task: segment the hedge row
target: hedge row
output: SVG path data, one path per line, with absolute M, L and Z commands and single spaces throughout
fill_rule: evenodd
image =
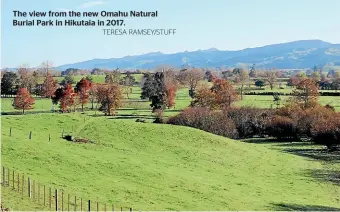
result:
M 282 95 L 293 95 L 290 93 L 274 92 L 245 92 L 244 95 L 269 95 L 271 96 L 275 94 Z
M 265 137 L 267 136 L 276 138 L 280 140 L 300 141 L 304 138 L 308 138 L 316 143 L 325 145 L 330 149 L 335 149 L 340 147 L 340 114 L 335 112 L 333 108 L 318 105 L 308 109 L 304 109 L 297 105 L 291 105 L 278 109 L 262 109 L 246 107 L 238 108 L 231 108 L 221 111 L 215 111 L 205 108 L 188 108 L 176 116 L 172 117 L 167 120 L 168 124 L 180 125 L 192 127 L 216 134 L 235 139 L 259 137 Z
M 245 92 L 244 95 L 265 95 L 265 96 L 267 95 L 271 96 L 275 94 L 276 94 L 284 96 L 284 95 L 288 96 L 292 96 L 294 94 L 290 93 L 274 92 Z M 340 92 L 319 92 L 319 95 L 322 96 L 340 96 Z

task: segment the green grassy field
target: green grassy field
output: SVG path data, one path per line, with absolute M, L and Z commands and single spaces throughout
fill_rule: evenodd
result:
M 40 183 L 71 195 L 100 202 L 100 210 L 104 210 L 103 203 L 114 204 L 116 208 L 131 208 L 137 210 L 340 210 L 340 186 L 338 180 L 340 165 L 340 157 L 326 154 L 323 147 L 297 143 L 270 143 L 262 142 L 254 143 L 255 139 L 243 142 L 222 137 L 188 127 L 152 124 L 154 117 L 150 110 L 148 101 L 140 101 L 141 88 L 135 85 L 129 99 L 124 94 L 124 104 L 114 117 L 103 117 L 102 112 L 88 111 L 84 114 L 78 113 L 62 114 L 44 113 L 20 115 L 5 115 L 1 116 L 2 165 L 31 177 Z M 13 191 L 9 188 L 2 187 L 2 203 L 13 210 L 47 210 L 49 209 Z M 238 106 L 251 106 L 265 108 L 275 107 L 272 96 L 245 95 L 243 100 L 234 103 Z M 175 108 L 165 110 L 165 117 L 173 116 L 190 104 L 187 88 L 182 88 L 177 91 Z M 37 98 L 32 111 L 50 111 L 52 107 L 51 99 Z M 78 144 L 61 139 L 61 134 L 63 130 L 77 137 L 89 139 L 95 143 Z M 322 97 L 318 100 L 323 104 L 330 104 L 340 111 L 340 97 Z M 15 111 L 11 105 L 12 99 L 4 98 L 1 102 L 1 112 Z M 94 80 L 101 83 L 105 76 L 99 74 Z M 136 118 L 144 119 L 148 123 L 135 123 Z M 29 130 L 33 132 L 33 140 L 28 139 Z M 9 128 L 12 127 L 12 137 L 9 137 Z M 283 96 L 282 106 L 288 96 Z M 287 94 L 292 90 L 283 89 Z M 282 89 L 275 89 L 276 92 L 282 92 Z M 49 133 L 52 139 L 48 142 Z
M 269 95 L 244 95 L 243 100 L 238 101 L 233 104 L 239 106 L 250 106 L 264 108 L 275 108 L 276 106 L 273 101 L 273 97 Z M 139 109 L 145 110 L 149 109 L 150 102 L 140 102 L 141 88 L 138 86 L 134 86 L 132 90 L 132 94 L 130 94 L 128 99 L 124 93 L 124 103 L 123 108 L 131 108 L 137 110 L 133 112 L 138 112 Z M 176 99 L 176 103 L 175 108 L 170 110 L 166 110 L 166 113 L 170 112 L 174 110 L 180 110 L 185 108 L 190 105 L 191 99 L 188 94 L 188 88 L 180 88 L 177 92 Z M 52 108 L 52 104 L 51 100 L 42 98 L 36 98 L 34 107 L 31 111 L 50 111 Z M 340 96 L 319 96 L 319 102 L 324 105 L 328 104 L 334 106 L 336 110 L 340 111 Z M 12 98 L 5 98 L 1 100 L 1 111 L 6 112 L 15 111 L 11 104 Z M 281 105 L 284 105 L 289 96 L 281 96 Z M 87 106 L 90 107 L 90 105 Z
M 93 82 L 98 83 L 104 83 L 105 81 L 105 75 L 89 75 L 93 78 Z M 132 76 L 135 78 L 136 82 L 140 82 L 143 75 L 144 74 L 133 74 Z M 84 77 L 86 77 L 86 75 L 82 76 L 72 76 L 75 82 L 81 81 L 80 80 Z M 53 77 L 54 79 L 55 80 L 60 83 L 64 78 L 65 77 Z M 45 78 L 41 78 L 40 83 L 42 83 L 44 79 Z M 125 75 L 126 74 L 121 74 L 121 77 L 124 77 Z
M 340 169 L 338 162 L 315 160 L 285 152 L 292 144 L 257 144 L 237 141 L 214 135 L 199 130 L 186 127 L 145 123 L 137 123 L 123 116 L 113 118 L 88 116 L 77 113 L 75 114 L 43 114 L 8 116 L 2 116 L 2 164 L 11 169 L 19 170 L 43 184 L 54 186 L 74 195 L 103 203 L 112 203 L 117 206 L 131 207 L 135 210 L 276 210 L 283 207 L 327 207 L 340 208 L 340 187 L 329 180 L 326 176 L 317 178 L 310 173 L 325 173 Z M 90 139 L 95 144 L 78 144 L 66 141 L 60 138 L 62 130 L 71 131 L 74 136 Z M 5 196 L 2 200 L 11 207 L 19 209 L 22 202 L 11 201 Z M 33 131 L 33 140 L 28 140 L 28 131 Z M 12 138 L 8 136 L 10 127 L 13 127 Z M 52 141 L 48 143 L 48 134 L 51 134 Z
M 244 96 L 243 100 L 238 101 L 234 103 L 234 105 L 241 106 L 249 106 L 263 108 L 271 108 L 271 107 L 275 108 L 276 106 L 273 101 L 273 96 L 255 95 L 244 95 Z M 340 97 L 336 96 L 319 96 L 318 101 L 323 105 L 324 105 L 328 104 L 332 106 L 338 111 L 340 110 Z M 281 100 L 281 105 L 284 105 L 290 97 L 291 96 L 281 96 L 282 102 Z

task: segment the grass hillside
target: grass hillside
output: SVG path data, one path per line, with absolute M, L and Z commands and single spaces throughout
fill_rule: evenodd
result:
M 310 172 L 322 173 L 326 170 L 340 170 L 339 164 L 314 160 L 283 152 L 282 147 L 241 142 L 210 134 L 199 130 L 186 127 L 135 122 L 121 117 L 96 117 L 77 114 L 39 114 L 20 116 L 3 116 L 1 129 L 2 143 L 2 165 L 22 172 L 43 184 L 54 186 L 74 195 L 104 203 L 112 203 L 118 206 L 131 207 L 136 210 L 287 210 L 293 207 L 313 209 L 331 207 L 340 209 L 340 186 L 327 180 L 313 177 Z M 78 144 L 66 141 L 60 138 L 63 129 L 73 131 L 72 135 L 93 140 L 95 144 Z M 20 202 L 8 201 L 5 207 L 19 208 Z M 27 139 L 29 131 L 33 132 L 32 140 Z M 9 137 L 9 127 L 12 127 L 13 137 Z M 51 134 L 52 140 L 48 142 L 48 135 Z
M 24 197 L 20 194 L 12 190 L 12 188 L 5 187 L 1 187 L 1 200 L 3 203 L 5 208 L 9 208 L 10 211 L 47 211 L 52 210 L 47 207 L 46 205 L 45 207 L 41 204 L 34 202 L 30 199 L 25 196 Z

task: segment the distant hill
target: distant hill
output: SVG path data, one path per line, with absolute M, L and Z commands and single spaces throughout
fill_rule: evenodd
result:
M 121 69 L 151 69 L 161 65 L 170 65 L 174 67 L 180 67 L 184 65 L 189 65 L 195 67 L 210 68 L 233 67 L 241 65 L 254 64 L 259 68 L 277 68 L 282 69 L 305 68 L 310 68 L 315 65 L 322 66 L 328 63 L 340 64 L 340 44 L 334 44 L 318 40 L 303 40 L 291 42 L 271 45 L 234 51 L 221 51 L 215 48 L 211 48 L 206 50 L 201 50 L 189 52 L 188 51 L 169 54 L 164 54 L 160 52 L 154 52 L 141 55 L 132 56 L 128 56 L 120 58 L 102 59 L 96 59 L 70 64 L 66 64 L 55 68 L 58 70 L 64 70 L 68 68 L 76 68 L 85 69 L 102 68 L 113 69 L 118 67 Z

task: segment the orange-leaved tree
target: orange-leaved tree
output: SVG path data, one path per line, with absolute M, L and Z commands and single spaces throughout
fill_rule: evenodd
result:
M 216 104 L 216 100 L 215 93 L 211 91 L 211 90 L 206 84 L 202 84 L 204 85 L 199 86 L 194 96 L 194 98 L 192 102 L 191 101 L 191 106 L 196 107 L 204 107 L 214 109 L 215 109 L 219 106 Z
M 15 97 L 13 105 L 15 109 L 21 109 L 23 114 L 25 113 L 25 109 L 26 110 L 32 109 L 32 105 L 33 106 L 35 101 L 33 97 L 31 95 L 27 89 L 28 88 L 20 88 L 17 93 L 16 97 Z
M 105 115 L 110 115 L 114 114 L 115 110 L 121 106 L 122 104 L 123 95 L 121 87 L 117 84 L 115 83 L 111 83 L 113 84 L 97 84 L 96 89 L 96 97 L 97 101 L 101 104 L 101 108 L 100 109 L 104 111 Z
M 221 109 L 226 108 L 231 106 L 232 102 L 233 102 L 239 99 L 239 97 L 237 93 L 230 83 L 228 81 L 221 79 L 214 79 L 213 84 L 214 85 L 210 88 L 206 85 L 200 87 L 194 97 L 194 101 L 192 101 L 191 105 L 193 106 L 204 107 L 208 107 L 212 109 Z
M 175 105 L 175 100 L 177 88 L 175 85 L 167 85 L 166 88 L 166 96 L 167 98 L 166 103 L 168 108 L 174 107 Z
M 63 96 L 60 100 L 60 107 L 63 112 L 70 111 L 70 109 L 73 105 L 75 101 L 74 102 L 74 97 L 75 95 L 74 90 L 70 84 L 66 84 L 64 91 L 64 95 Z
M 309 78 L 305 79 L 303 79 L 296 87 L 296 88 L 293 92 L 294 99 L 297 103 L 301 104 L 306 108 L 315 105 L 318 95 L 319 95 L 318 90 L 318 86 L 317 82 L 313 79 Z
M 217 106 L 218 104 L 219 108 L 223 108 L 230 107 L 232 103 L 233 102 L 237 100 L 238 100 L 239 97 L 237 93 L 234 89 L 232 85 L 227 81 L 222 79 L 217 79 L 212 83 L 214 83 L 211 89 L 211 91 L 215 94 L 215 98 L 216 104 Z
M 78 93 L 79 103 L 81 104 L 81 108 L 82 112 L 84 108 L 84 105 L 88 103 L 89 96 L 90 96 L 89 92 L 91 88 L 91 82 L 87 80 L 87 79 L 83 77 L 77 84 L 76 87 L 77 95 Z
M 53 96 L 56 89 L 55 84 L 56 84 L 52 76 L 48 73 L 47 74 L 45 80 L 44 78 L 43 89 L 42 87 L 43 92 L 43 96 L 47 98 L 49 98 Z

